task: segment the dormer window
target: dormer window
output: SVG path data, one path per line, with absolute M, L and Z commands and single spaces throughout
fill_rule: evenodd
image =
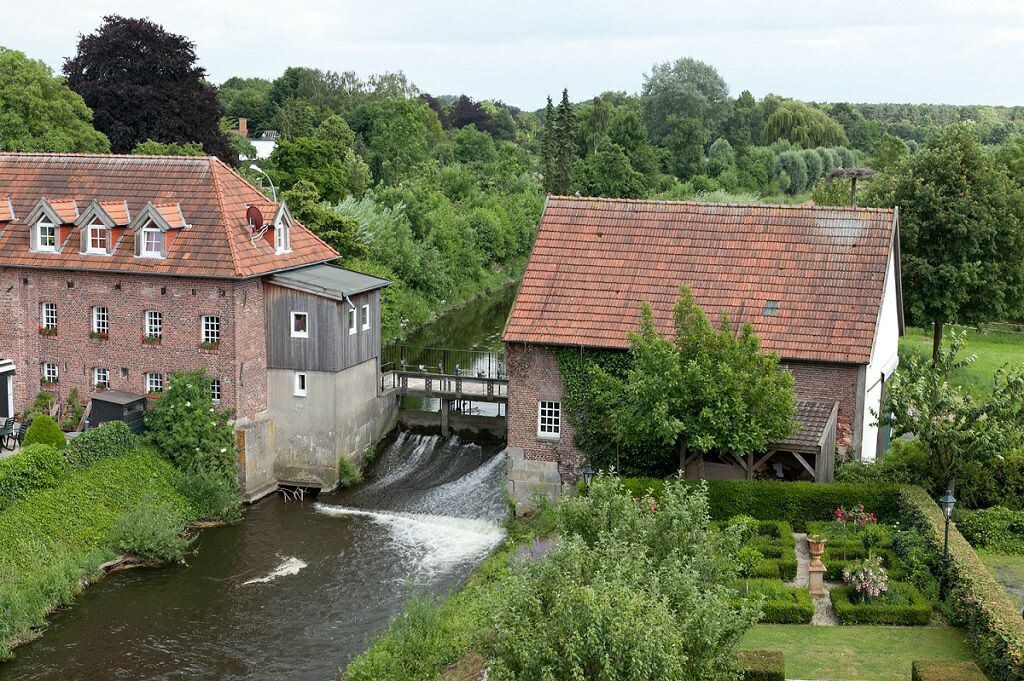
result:
M 287 225 L 282 225 L 275 228 L 275 253 L 284 253 L 290 250 L 290 237 Z
M 55 252 L 57 248 L 57 236 L 58 228 L 54 223 L 44 219 L 40 219 L 36 224 L 36 250 L 41 251 Z
M 107 254 L 109 242 L 109 232 L 107 227 L 102 222 L 96 221 L 89 225 L 87 229 L 86 253 L 90 253 Z
M 142 229 L 140 239 L 141 245 L 140 256 L 150 258 L 162 258 L 164 253 L 164 233 L 156 226 L 151 225 Z
M 293 220 L 286 204 L 282 200 L 272 222 L 275 253 L 280 254 L 291 252 L 290 235 L 290 230 Z
M 176 236 L 181 230 L 189 228 L 178 204 L 159 204 L 147 203 L 145 207 L 137 213 L 127 227 L 135 234 L 135 256 L 143 258 L 166 258 Z
M 72 199 L 51 200 L 44 197 L 39 200 L 25 218 L 25 222 L 30 231 L 30 250 L 37 252 L 60 252 L 63 244 L 71 230 L 72 225 L 79 215 L 76 202 Z

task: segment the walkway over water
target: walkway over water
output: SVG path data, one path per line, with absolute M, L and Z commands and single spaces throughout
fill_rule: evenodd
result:
M 508 378 L 494 378 L 441 374 L 433 374 L 408 371 L 391 371 L 382 374 L 382 391 L 387 392 L 395 389 L 399 395 L 446 399 L 506 403 L 508 396 Z

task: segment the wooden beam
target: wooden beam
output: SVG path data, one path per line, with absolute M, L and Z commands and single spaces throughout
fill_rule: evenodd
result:
M 756 468 L 773 456 L 776 452 L 775 450 L 771 450 L 763 456 L 754 464 L 753 468 L 757 469 Z
M 815 471 L 806 461 L 800 454 L 796 452 L 792 452 L 793 455 L 798 461 L 812 476 L 817 481 L 817 475 Z
M 747 467 L 747 463 L 741 455 L 734 453 L 732 455 L 739 467 L 746 472 L 749 472 Z
M 752 481 L 754 473 L 754 456 L 752 452 L 748 452 L 747 457 L 747 479 Z

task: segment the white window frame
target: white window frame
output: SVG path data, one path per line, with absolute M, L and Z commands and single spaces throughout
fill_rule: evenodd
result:
M 86 253 L 95 254 L 107 254 L 108 252 L 110 235 L 105 225 L 101 221 L 96 221 L 88 226 L 86 237 Z M 93 243 L 97 235 L 102 235 L 103 247 L 95 247 Z
M 210 383 L 210 390 L 211 400 L 216 404 L 220 404 L 222 397 L 222 384 L 220 379 L 212 379 Z
M 309 338 L 309 316 L 308 312 L 292 311 L 290 314 L 290 327 L 291 337 L 296 338 Z M 300 317 L 304 319 L 303 330 L 296 330 L 296 320 Z
M 140 257 L 149 258 L 162 258 L 165 246 L 165 234 L 158 228 L 151 224 L 141 229 L 140 237 L 141 241 L 140 248 Z M 155 234 L 157 237 L 155 243 L 158 247 L 157 251 L 150 250 L 149 236 Z
M 356 308 L 350 306 L 347 311 L 349 313 L 347 318 L 348 322 L 347 326 L 349 335 L 356 334 L 358 330 Z
M 163 317 L 162 312 L 154 310 L 146 310 L 144 320 L 144 334 L 148 337 L 162 338 L 162 325 Z
M 201 342 L 206 343 L 219 344 L 221 339 L 221 324 L 220 317 L 215 315 L 203 315 L 201 318 Z
M 537 411 L 537 437 L 545 439 L 559 439 L 561 436 L 561 403 L 557 400 L 539 400 Z
M 361 308 L 362 322 L 361 326 L 362 330 L 369 330 L 371 325 L 370 322 L 370 304 L 364 304 Z
M 109 312 L 107 307 L 103 306 L 94 306 L 92 309 L 92 329 L 93 333 L 102 334 L 109 334 Z
M 283 224 L 275 226 L 274 231 L 274 246 L 276 254 L 281 254 L 290 252 L 290 236 L 288 233 L 288 227 Z
M 93 386 L 97 388 L 101 386 L 108 389 L 110 385 L 110 375 L 108 369 L 100 367 L 93 367 Z
M 305 372 L 295 372 L 293 378 L 293 395 L 297 397 L 306 397 L 308 394 L 308 374 Z
M 35 228 L 36 232 L 36 250 L 47 252 L 57 252 L 57 243 L 59 236 L 59 226 L 45 219 L 40 219 L 36 224 Z M 44 243 L 43 233 L 44 227 L 46 230 L 48 243 Z
M 42 377 L 45 382 L 50 383 L 55 383 L 59 381 L 59 366 L 55 363 L 47 362 L 42 365 Z
M 44 329 L 53 330 L 57 330 L 57 308 L 56 303 L 50 302 L 42 302 L 40 308 L 40 324 Z
M 164 389 L 164 378 L 163 374 L 154 372 L 147 372 L 144 374 L 145 382 L 146 394 L 154 394 L 162 392 Z

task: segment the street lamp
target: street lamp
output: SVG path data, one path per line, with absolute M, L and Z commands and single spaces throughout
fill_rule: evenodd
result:
M 249 169 L 262 175 L 267 179 L 270 185 L 272 192 L 273 199 L 274 203 L 277 203 L 276 194 L 276 190 L 271 179 L 269 175 L 258 166 L 254 163 L 249 165 Z
M 594 472 L 588 461 L 584 466 L 582 470 L 583 479 L 586 488 L 589 489 L 591 483 L 593 478 Z
M 948 553 L 949 537 L 949 528 L 951 519 L 957 500 L 953 495 L 951 490 L 947 489 L 945 493 L 939 500 L 939 505 L 943 513 L 945 520 L 945 529 L 943 559 L 943 566 L 942 585 L 944 593 L 947 584 L 948 567 L 949 557 Z

